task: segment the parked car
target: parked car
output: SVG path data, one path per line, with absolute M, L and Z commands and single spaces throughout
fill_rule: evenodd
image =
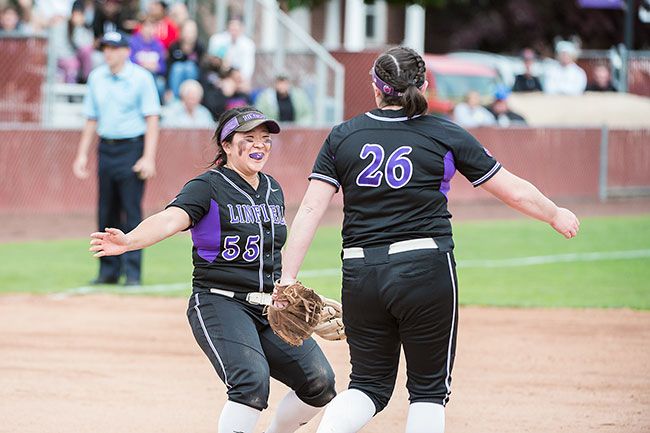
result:
M 509 89 L 513 87 L 516 75 L 524 73 L 525 69 L 524 63 L 522 58 L 518 56 L 512 56 L 480 51 L 460 51 L 446 54 L 451 57 L 479 64 L 493 68 L 497 71 L 499 78 Z M 559 62 L 552 58 L 538 58 L 534 63 L 532 69 L 533 74 L 539 78 L 543 87 L 546 70 L 556 66 Z
M 495 69 L 501 81 L 510 88 L 513 86 L 516 75 L 523 73 L 525 68 L 523 61 L 520 57 L 503 55 L 479 51 L 461 51 L 448 53 L 448 56 L 487 66 Z M 539 75 L 540 71 L 534 69 L 533 72 Z
M 426 94 L 430 112 L 447 114 L 452 111 L 456 103 L 462 101 L 466 94 L 472 90 L 476 91 L 481 95 L 482 103 L 486 104 L 492 101 L 497 87 L 500 83 L 496 70 L 487 66 L 444 55 L 427 55 L 423 56 L 426 64 L 429 86 Z

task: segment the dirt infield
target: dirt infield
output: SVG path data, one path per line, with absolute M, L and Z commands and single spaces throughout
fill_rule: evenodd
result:
M 103 295 L 65 298 L 26 296 L 0 296 L 0 420 L 0 432 L 30 433 L 113 432 L 215 432 L 225 389 L 196 345 L 185 319 L 186 300 L 175 298 L 151 298 Z M 461 308 L 459 346 L 454 374 L 452 399 L 448 407 L 447 431 L 451 433 L 592 432 L 650 432 L 650 313 L 625 310 L 536 310 Z M 402 372 L 390 406 L 361 431 L 368 433 L 403 432 L 407 405 Z M 337 389 L 344 389 L 349 371 L 346 343 L 322 344 L 337 373 Z M 257 431 L 261 432 L 286 389 L 276 382 L 272 386 L 270 409 L 264 412 Z M 317 424 L 313 421 L 299 432 L 314 432 Z

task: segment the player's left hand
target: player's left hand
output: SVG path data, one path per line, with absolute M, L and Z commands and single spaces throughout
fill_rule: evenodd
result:
M 152 158 L 141 157 L 134 165 L 132 168 L 132 171 L 138 174 L 138 177 L 143 180 L 148 179 L 154 176 L 156 172 L 155 166 L 155 162 Z
M 89 251 L 95 252 L 94 257 L 114 256 L 122 254 L 128 250 L 128 240 L 125 234 L 121 230 L 114 228 L 106 228 L 104 232 L 97 232 L 90 234 L 91 238 Z
M 281 300 L 279 299 L 282 289 L 290 285 L 295 283 L 297 281 L 294 279 L 290 279 L 282 278 L 275 281 L 272 296 L 273 303 L 271 304 L 277 309 L 281 309 L 285 308 L 289 303 L 285 300 Z

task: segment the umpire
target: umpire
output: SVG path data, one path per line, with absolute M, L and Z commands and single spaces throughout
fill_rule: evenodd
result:
M 99 185 L 98 223 L 100 231 L 107 227 L 117 227 L 129 232 L 141 222 L 141 205 L 145 180 L 155 175 L 155 158 L 159 132 L 160 102 L 153 77 L 150 72 L 129 61 L 130 50 L 128 36 L 119 32 L 107 32 L 100 41 L 106 63 L 92 71 L 88 79 L 88 90 L 84 100 L 84 113 L 87 118 L 81 137 L 73 167 L 74 175 L 82 180 L 88 177 L 88 155 L 90 146 L 97 132 L 100 138 L 99 145 L 98 171 Z M 120 257 L 101 257 L 99 276 L 90 283 L 95 284 L 117 284 L 122 274 L 126 276 L 125 285 L 139 285 L 141 281 L 141 251 L 132 251 Z

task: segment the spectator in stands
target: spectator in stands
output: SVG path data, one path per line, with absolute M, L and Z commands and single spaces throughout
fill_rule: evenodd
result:
M 92 29 L 95 13 L 95 0 L 75 0 L 73 4 L 73 11 L 77 10 L 83 12 L 84 18 L 84 24 L 87 28 Z
M 96 8 L 93 23 L 93 31 L 94 35 L 97 40 L 101 39 L 106 32 L 113 32 L 118 31 L 131 33 L 137 25 L 136 19 L 138 10 L 131 2 L 123 2 L 119 0 L 106 0 L 96 3 L 98 7 Z
M 82 180 L 90 175 L 88 168 L 88 153 L 96 132 L 100 136 L 98 165 L 99 183 L 99 200 L 98 219 L 100 231 L 107 227 L 118 227 L 129 232 L 141 222 L 141 204 L 144 188 L 144 181 L 155 174 L 155 159 L 158 136 L 158 120 L 160 105 L 153 77 L 148 71 L 129 61 L 130 49 L 127 34 L 115 32 L 107 32 L 100 43 L 103 48 L 106 63 L 92 71 L 88 80 L 88 88 L 84 101 L 84 110 L 87 120 L 80 139 L 76 158 L 73 164 L 73 173 Z M 125 285 L 139 285 L 141 280 L 141 254 L 133 252 L 123 256 L 100 259 L 99 275 L 92 284 L 116 284 L 122 275 L 126 275 Z
M 16 9 L 18 13 L 20 20 L 19 25 L 20 31 L 24 34 L 30 34 L 38 32 L 40 29 L 38 24 L 33 13 L 34 6 L 33 4 L 33 0 L 16 0 Z
M 222 58 L 226 67 L 232 67 L 240 70 L 245 81 L 250 82 L 255 68 L 255 43 L 243 33 L 243 25 L 240 17 L 232 17 L 229 22 L 227 31 L 213 35 L 209 41 L 208 54 Z
M 459 125 L 465 128 L 470 128 L 495 125 L 496 123 L 495 117 L 484 107 L 480 104 L 480 94 L 474 90 L 467 93 L 464 102 L 457 104 L 453 112 L 453 120 Z
M 539 78 L 533 75 L 532 69 L 536 58 L 535 53 L 531 48 L 525 48 L 522 53 L 522 57 L 524 64 L 525 72 L 516 76 L 512 91 L 517 92 L 527 92 L 542 91 L 542 87 Z
M 88 2 L 81 0 L 76 0 L 73 5 L 72 12 L 68 25 L 68 37 L 70 45 L 75 52 L 75 55 L 78 62 L 77 75 L 75 78 L 80 82 L 85 83 L 93 67 L 94 36 L 87 19 L 87 14 Z
M 184 81 L 180 87 L 180 96 L 181 100 L 176 100 L 171 103 L 165 109 L 162 121 L 162 126 L 166 127 L 183 128 L 205 128 L 210 129 L 215 127 L 215 123 L 209 110 L 200 104 L 204 92 L 199 82 L 195 80 L 190 79 Z
M 554 65 L 547 70 L 544 89 L 546 93 L 550 94 L 569 95 L 580 95 L 584 93 L 587 83 L 587 77 L 585 71 L 575 63 L 578 53 L 578 49 L 574 43 L 567 41 L 559 41 L 556 46 L 556 51 L 559 65 Z
M 599 65 L 594 68 L 593 75 L 595 76 L 593 81 L 589 83 L 586 90 L 589 91 L 612 92 L 618 91 L 617 90 L 612 83 L 609 68 L 603 65 Z
M 495 94 L 495 99 L 488 109 L 495 119 L 497 125 L 501 127 L 520 126 L 524 126 L 527 124 L 523 116 L 512 111 L 509 107 L 508 102 L 509 92 L 505 87 L 500 87 Z
M 178 29 L 182 29 L 185 22 L 189 20 L 189 14 L 187 6 L 181 2 L 177 2 L 169 7 L 169 17 L 175 24 Z
M 131 51 L 130 58 L 132 62 L 141 66 L 153 74 L 161 99 L 163 95 L 165 87 L 166 59 L 166 51 L 162 43 L 155 35 L 156 27 L 156 22 L 154 18 L 150 16 L 146 16 L 143 20 L 140 27 L 139 32 L 132 36 L 130 44 Z
M 204 52 L 204 47 L 198 39 L 198 28 L 196 22 L 192 20 L 187 20 L 183 25 L 180 39 L 173 43 L 170 47 L 168 52 L 167 63 L 168 78 L 167 83 L 169 88 L 175 98 L 179 98 L 180 84 L 189 79 L 196 80 L 199 78 L 199 68 Z
M 218 87 L 223 73 L 223 60 L 217 56 L 212 56 L 206 53 L 203 58 L 200 64 L 200 70 L 199 81 L 204 91 L 204 95 L 202 100 L 202 104 L 210 109 L 210 99 L 212 99 L 215 91 Z
M 51 52 L 56 60 L 57 70 L 57 81 L 68 83 L 76 83 L 79 72 L 80 62 L 72 45 L 69 36 L 69 22 L 72 12 L 73 0 L 39 0 L 35 5 L 34 14 L 36 21 L 40 23 L 41 28 L 48 34 Z
M 161 41 L 165 49 L 168 50 L 172 43 L 178 39 L 179 35 L 179 30 L 175 23 L 167 14 L 167 2 L 160 0 L 151 0 L 148 5 L 148 14 L 152 19 L 155 27 L 154 32 L 155 36 Z
M 214 80 L 202 83 L 204 90 L 204 94 L 202 104 L 208 108 L 216 122 L 222 113 L 233 108 L 243 107 L 251 103 L 249 94 L 241 90 L 241 86 L 238 85 L 237 78 L 238 70 L 231 68 L 223 72 L 219 80 Z
M 300 88 L 293 86 L 286 74 L 280 74 L 276 77 L 274 87 L 270 87 L 261 92 L 257 98 L 256 103 L 257 108 L 270 118 L 273 118 L 283 122 L 293 122 L 299 125 L 311 125 L 313 121 L 311 102 L 306 93 Z
M 0 10 L 0 34 L 14 33 L 15 34 L 23 33 L 22 26 L 20 21 L 20 17 L 16 8 L 12 6 L 6 6 Z

